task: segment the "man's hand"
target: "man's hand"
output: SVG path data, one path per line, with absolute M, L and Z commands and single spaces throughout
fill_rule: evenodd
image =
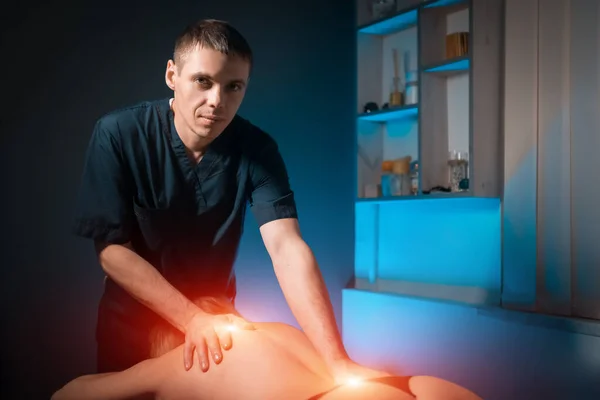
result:
M 330 367 L 331 371 L 336 384 L 341 385 L 367 379 L 371 379 L 392 376 L 388 373 L 383 371 L 376 370 L 362 366 L 349 359 L 343 359 L 345 360 L 338 361 Z
M 232 314 L 214 315 L 201 312 L 194 315 L 187 326 L 184 347 L 184 361 L 185 369 L 188 370 L 192 367 L 193 361 L 193 353 L 195 348 L 202 372 L 206 372 L 209 368 L 209 352 L 215 363 L 219 364 L 223 358 L 221 348 L 228 350 L 232 347 L 231 331 L 236 329 L 253 330 L 254 326 L 245 320 Z

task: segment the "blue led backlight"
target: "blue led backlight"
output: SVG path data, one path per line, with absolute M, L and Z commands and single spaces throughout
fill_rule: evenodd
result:
M 469 69 L 470 63 L 469 59 L 460 59 L 462 60 L 452 61 L 439 65 L 425 69 L 425 72 L 429 73 L 444 72 L 451 72 L 466 71 Z
M 418 106 L 414 105 L 393 109 L 381 110 L 375 112 L 360 114 L 359 119 L 363 121 L 380 122 L 385 122 L 407 118 L 416 118 L 418 115 Z
M 417 10 L 415 9 L 401 13 L 389 18 L 372 23 L 359 29 L 359 33 L 378 35 L 386 35 L 397 32 L 410 27 L 417 23 Z

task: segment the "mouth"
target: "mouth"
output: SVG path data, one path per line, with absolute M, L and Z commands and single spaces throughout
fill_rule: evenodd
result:
M 222 121 L 223 119 L 224 118 L 214 115 L 201 115 L 200 118 L 205 121 L 213 123 Z

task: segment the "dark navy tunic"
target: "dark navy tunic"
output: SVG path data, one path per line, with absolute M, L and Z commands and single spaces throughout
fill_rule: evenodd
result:
M 188 158 L 184 145 L 176 131 L 168 98 L 158 101 L 146 102 L 105 115 L 96 123 L 87 153 L 77 205 L 74 232 L 83 237 L 118 244 L 131 242 L 136 252 L 152 264 L 173 284 L 186 295 L 224 295 L 234 299 L 236 290 L 233 267 L 243 228 L 245 210 L 248 203 L 259 226 L 280 218 L 297 218 L 294 196 L 289 184 L 287 171 L 275 141 L 269 135 L 238 115 L 211 145 L 197 165 Z M 154 314 L 131 297 L 113 281 L 107 279 L 101 306 L 120 319 L 138 326 Z

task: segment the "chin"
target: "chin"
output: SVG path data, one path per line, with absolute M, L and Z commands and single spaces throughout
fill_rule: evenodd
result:
M 208 130 L 202 129 L 195 129 L 194 133 L 197 136 L 204 139 L 209 139 L 214 137 L 217 136 L 216 134 Z
M 198 136 L 206 139 L 215 138 L 224 130 L 216 127 L 212 128 L 207 128 L 203 126 L 197 126 L 194 133 Z

